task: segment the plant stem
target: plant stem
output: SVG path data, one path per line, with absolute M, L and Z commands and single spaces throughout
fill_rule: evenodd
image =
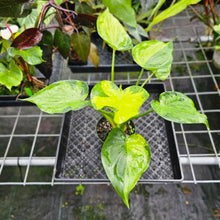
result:
M 114 82 L 114 72 L 115 58 L 115 54 L 116 50 L 114 48 L 113 50 L 112 57 L 112 61 L 111 74 L 111 81 Z
M 137 81 L 136 84 L 136 86 L 138 86 L 142 77 L 144 70 L 144 68 L 142 68 Z
M 8 22 L 3 21 L 6 26 L 12 35 L 12 33 L 13 33 L 10 27 L 7 23 Z
M 153 77 L 154 73 L 152 73 L 144 82 L 141 86 L 141 87 L 145 87 L 143 86 Z
M 141 114 L 135 116 L 130 119 L 131 120 L 139 118 L 144 116 L 154 111 L 154 109 L 150 109 L 150 110 Z

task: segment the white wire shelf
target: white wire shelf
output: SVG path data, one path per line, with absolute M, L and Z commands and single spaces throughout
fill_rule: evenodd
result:
M 186 125 L 172 124 L 176 145 L 178 146 L 180 162 L 183 169 L 184 178 L 183 183 L 220 183 L 220 87 L 220 71 L 213 66 L 211 56 L 210 58 L 208 52 L 214 48 L 208 46 L 204 46 L 203 41 L 210 40 L 210 38 L 205 36 L 201 36 L 205 31 L 201 23 L 195 22 L 189 25 L 188 21 L 181 26 L 179 22 L 190 18 L 190 11 L 186 11 L 180 15 L 169 20 L 167 25 L 172 25 L 173 29 L 167 32 L 166 26 L 158 39 L 162 38 L 168 41 L 175 36 L 181 36 L 174 41 L 174 59 L 172 71 L 170 77 L 165 81 L 166 89 L 179 91 L 184 93 L 194 100 L 196 106 L 199 111 L 207 115 L 211 129 L 207 130 L 205 126 L 201 125 Z M 0 107 L 0 185 L 48 185 L 73 184 L 69 182 L 63 182 L 55 181 L 57 147 L 59 146 L 64 116 L 63 114 L 50 115 L 43 113 L 34 106 L 24 106 L 20 107 Z M 72 74 L 69 68 L 64 65 L 63 74 L 62 79 L 78 79 L 86 81 L 89 84 L 94 84 L 103 79 L 110 79 L 110 74 L 106 73 L 76 74 Z M 117 83 L 135 83 L 139 73 L 129 72 L 117 73 L 115 77 Z M 157 82 L 157 78 L 152 78 L 150 82 Z M 144 76 L 143 81 L 148 77 L 147 71 Z M 171 37 L 166 34 L 171 34 Z

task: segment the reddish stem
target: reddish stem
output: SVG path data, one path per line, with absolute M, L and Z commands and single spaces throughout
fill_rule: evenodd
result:
M 11 34 L 13 33 L 11 29 L 8 24 L 4 21 L 3 21 L 6 26 L 9 30 Z

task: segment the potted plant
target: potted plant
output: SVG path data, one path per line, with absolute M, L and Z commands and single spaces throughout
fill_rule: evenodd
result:
M 29 87 L 32 85 L 40 89 L 46 86 L 45 82 L 40 81 L 35 76 L 35 67 L 37 67 L 46 78 L 49 79 L 52 72 L 52 56 L 55 51 L 58 51 L 63 58 L 68 58 L 73 50 L 74 49 L 84 61 L 90 53 L 90 41 L 89 37 L 86 33 L 78 32 L 82 29 L 79 23 L 85 20 L 90 21 L 90 25 L 96 21 L 96 17 L 82 13 L 77 14 L 77 19 L 76 16 L 76 12 L 63 5 L 59 6 L 63 1 L 55 0 L 57 1 L 51 0 L 44 2 L 37 2 L 32 6 L 32 10 L 30 14 L 23 18 L 10 19 L 9 22 L 15 23 L 19 25 L 20 29 L 17 27 L 16 33 L 12 29 L 13 25 L 11 26 L 2 18 L 7 29 L 1 31 L 0 46 L 1 57 L 0 62 L 0 82 L 2 85 L 3 90 L 11 90 L 20 91 L 20 89 L 13 89 L 16 87 L 26 88 L 28 95 L 31 95 L 35 90 L 31 91 Z M 58 23 L 51 26 L 50 21 L 56 15 Z M 54 35 L 48 30 L 49 29 L 54 29 Z M 9 37 L 4 34 L 8 31 Z M 20 8 L 20 1 L 18 6 Z M 73 33 L 74 30 L 77 33 Z
M 129 1 L 101 0 L 103 1 L 98 1 L 94 7 L 98 13 L 102 12 L 106 8 L 122 22 L 125 28 L 132 38 L 132 43 L 137 44 L 143 40 L 150 39 L 155 39 L 151 31 L 155 33 L 157 32 L 160 26 L 159 24 L 170 17 L 174 16 L 182 11 L 186 8 L 191 4 L 196 4 L 201 0 L 181 0 L 174 4 L 169 5 L 168 7 L 161 11 L 160 10 L 166 2 L 164 0 L 154 1 L 154 4 L 150 5 L 148 1 Z M 96 72 L 107 72 L 111 68 L 111 64 L 108 58 L 111 53 L 111 47 L 109 53 L 109 46 L 103 48 L 102 40 L 96 39 L 99 55 L 100 65 L 96 69 L 91 65 L 87 65 L 87 69 L 84 65 L 83 69 L 76 66 L 69 65 L 69 68 L 74 72 L 81 72 L 85 71 Z M 134 64 L 131 53 L 128 51 L 117 51 L 116 58 L 115 67 L 117 71 L 127 71 L 131 70 L 135 71 L 139 70 L 138 65 Z M 155 28 L 156 24 L 159 27 Z M 144 7 L 147 5 L 148 7 Z
M 180 123 L 203 123 L 209 128 L 207 117 L 196 110 L 192 100 L 182 93 L 169 91 L 161 94 L 159 100 L 153 100 L 151 103 L 151 109 L 140 115 L 139 110 L 141 106 L 147 99 L 149 95 L 144 86 L 153 75 L 160 79 L 164 80 L 169 76 L 172 60 L 172 42 L 165 43 L 158 41 L 145 41 L 133 47 L 131 39 L 117 19 L 106 9 L 103 13 L 99 15 L 97 22 L 97 28 L 98 32 L 103 39 L 113 50 L 112 64 L 111 81 L 102 81 L 98 83 L 93 87 L 90 95 L 90 99 L 87 99 L 89 91 L 88 86 L 84 81 L 70 80 L 60 81 L 50 85 L 29 98 L 23 100 L 35 103 L 41 110 L 51 114 L 67 112 L 71 110 L 78 110 L 88 106 L 96 110 L 107 119 L 113 128 L 108 135 L 103 145 L 101 153 L 102 163 L 108 177 L 125 204 L 129 207 L 128 195 L 142 174 L 148 167 L 150 163 L 151 155 L 150 147 L 145 139 L 139 134 L 134 133 L 129 136 L 125 132 L 127 122 L 142 117 L 149 114 L 154 111 L 162 117 L 167 120 Z M 132 49 L 134 60 L 144 69 L 152 70 L 151 76 L 140 86 L 139 85 L 142 73 L 140 75 L 136 85 L 129 86 L 123 90 L 121 85 L 118 87 L 114 82 L 114 55 L 116 50 L 128 50 Z
M 204 0 L 203 3 L 203 7 L 204 11 L 203 13 L 199 13 L 194 7 L 190 6 L 190 7 L 195 14 L 195 16 L 207 26 L 208 31 L 213 37 L 212 45 L 214 46 L 214 50 L 212 58 L 213 58 L 213 64 L 214 64 L 216 68 L 220 69 L 220 23 L 218 10 L 216 10 L 216 5 L 217 7 L 218 2 L 213 0 Z

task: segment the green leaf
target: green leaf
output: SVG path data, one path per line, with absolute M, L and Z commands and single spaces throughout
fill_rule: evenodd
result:
M 181 0 L 179 1 L 173 5 L 164 10 L 159 14 L 155 17 L 154 18 L 152 22 L 149 25 L 146 30 L 148 32 L 151 28 L 154 25 L 170 17 L 174 16 L 184 10 L 188 5 L 192 4 L 196 4 L 202 0 Z
M 41 63 L 45 60 L 42 59 L 42 51 L 40 47 L 38 46 L 34 46 L 34 47 L 27 49 L 20 50 L 13 47 L 9 47 L 7 52 L 11 57 L 15 57 L 17 55 L 22 57 L 28 64 L 32 65 L 36 65 Z
M 124 133 L 120 128 L 114 128 L 109 134 L 103 146 L 101 153 L 101 157 L 103 166 L 107 175 L 113 186 L 121 197 L 125 204 L 129 207 L 129 203 L 128 198 L 129 193 L 134 187 L 137 182 L 141 176 L 143 172 L 145 172 L 148 167 L 150 163 L 151 155 L 150 149 L 147 143 L 143 137 L 138 134 L 134 134 L 128 137 Z
M 143 88 L 139 86 L 130 86 L 123 90 L 117 87 L 113 82 L 107 81 L 102 81 L 100 82 L 94 86 L 91 92 L 91 102 L 94 108 L 98 110 L 102 109 L 106 107 L 111 109 L 115 114 L 114 115 L 114 122 L 117 124 L 121 124 L 127 121 L 131 118 L 138 114 L 141 106 L 149 96 L 149 93 Z
M 120 20 L 129 25 L 133 27 L 136 27 L 136 17 L 134 9 L 132 7 L 132 0 L 102 0 L 103 4 L 107 7 L 105 8 L 109 8 L 110 12 L 120 19 Z
M 196 109 L 193 102 L 190 98 L 183 94 L 179 92 L 175 92 L 169 91 L 170 92 L 165 92 L 160 95 L 160 97 L 159 101 L 155 100 L 152 100 L 151 105 L 155 112 L 162 117 L 167 120 L 179 123 L 204 123 L 209 129 L 209 126 L 206 115 L 199 113 Z
M 21 27 L 19 31 L 22 32 L 26 29 L 32 28 L 35 27 L 35 23 L 38 16 L 38 14 L 37 9 L 32 9 L 31 13 L 27 16 L 23 18 L 18 18 L 17 20 L 19 24 Z
M 218 25 L 214 25 L 213 27 L 215 32 L 219 34 L 220 36 L 220 24 Z
M 156 77 L 161 80 L 166 80 L 169 75 L 171 70 L 171 66 L 173 58 L 173 45 L 172 41 L 167 43 L 155 40 L 150 40 L 152 41 L 144 41 L 133 48 L 132 51 L 134 61 L 143 68 L 151 71 L 156 74 Z
M 129 34 L 133 36 L 138 42 L 141 42 L 142 41 L 141 36 L 143 36 L 147 38 L 149 37 L 148 35 L 144 30 L 141 25 L 137 24 L 136 28 L 134 28 L 130 26 L 126 26 L 127 29 Z
M 87 61 L 89 55 L 90 49 L 90 39 L 88 35 L 83 33 L 73 33 L 71 36 L 71 40 L 73 47 L 73 48 L 79 57 L 85 62 Z
M 159 0 L 157 4 L 153 9 L 148 19 L 149 20 L 154 16 L 156 15 L 158 11 L 162 6 L 166 0 Z
M 42 38 L 39 44 L 40 45 L 44 45 L 48 47 L 52 52 L 53 48 L 53 36 L 51 32 L 46 30 L 45 30 L 42 32 L 43 34 Z
M 34 103 L 43 111 L 51 114 L 58 113 L 63 113 L 67 112 L 71 110 L 78 110 L 87 106 L 91 102 L 85 100 L 88 95 L 88 88 L 87 84 L 81 81 L 73 80 L 64 80 L 62 81 L 56 82 L 39 91 L 39 92 L 32 96 L 23 100 L 28 101 Z
M 10 42 L 8 40 L 4 39 L 0 42 L 0 53 L 3 53 L 7 51 L 7 50 L 10 46 Z
M 5 67 L 5 65 L 1 63 L 0 64 L 0 83 L 4 85 L 5 85 L 10 91 L 12 86 L 16 86 L 20 85 L 21 82 L 23 78 L 23 74 L 21 70 L 15 63 L 12 59 L 9 64 L 9 69 Z
M 120 23 L 109 11 L 107 8 L 102 14 L 100 14 L 97 20 L 97 29 L 99 34 L 102 38 L 103 40 L 107 42 L 109 46 L 116 50 L 121 51 L 123 51 L 131 49 L 133 47 L 131 38 L 129 36 L 122 25 Z
M 54 44 L 58 49 L 58 50 L 63 57 L 66 58 L 69 56 L 69 52 L 71 47 L 71 40 L 70 36 L 66 33 L 64 33 L 58 29 L 56 29 L 54 36 Z

